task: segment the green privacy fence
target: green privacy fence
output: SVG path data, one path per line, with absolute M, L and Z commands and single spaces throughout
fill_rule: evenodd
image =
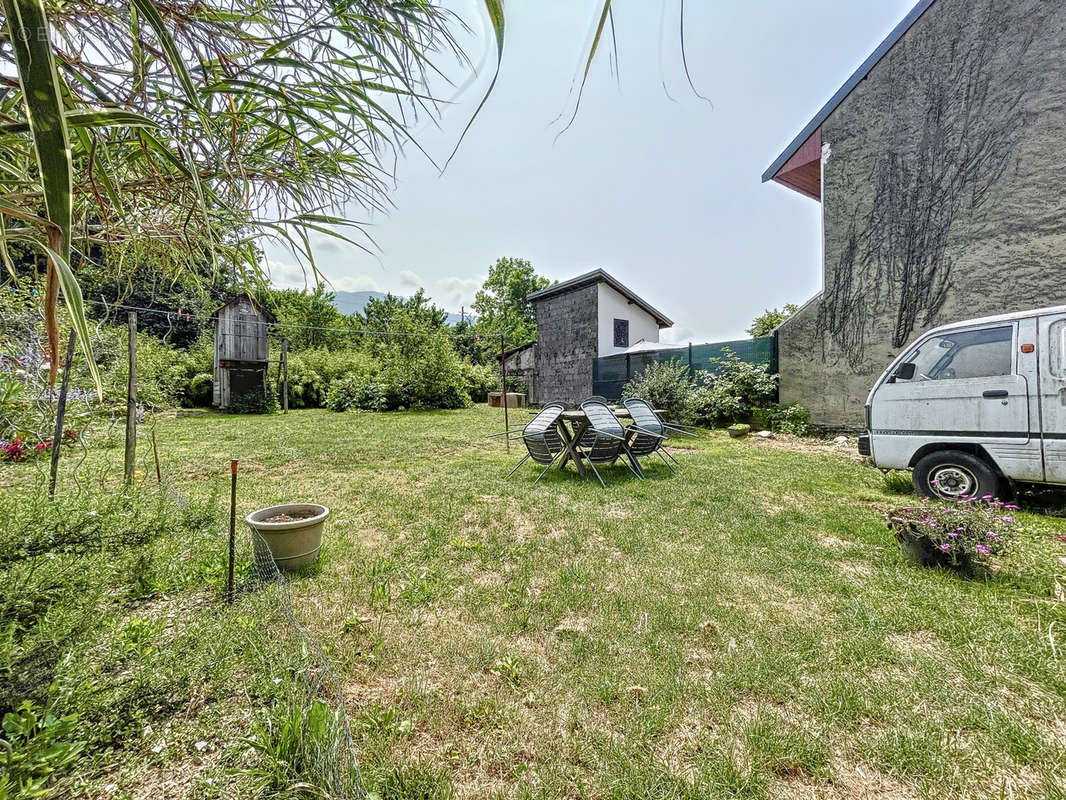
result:
M 776 334 L 766 337 L 700 344 L 690 344 L 685 347 L 601 357 L 593 360 L 593 393 L 614 401 L 620 399 L 623 387 L 631 378 L 641 373 L 649 364 L 666 361 L 680 361 L 688 365 L 691 373 L 704 370 L 714 373 L 718 368 L 716 360 L 722 358 L 725 349 L 731 350 L 741 360 L 751 363 L 767 363 L 772 373 L 778 373 L 778 351 Z

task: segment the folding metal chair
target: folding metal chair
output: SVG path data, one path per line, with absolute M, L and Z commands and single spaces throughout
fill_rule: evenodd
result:
M 579 447 L 588 449 L 594 446 L 595 442 L 595 431 L 590 424 L 575 444 Z M 586 398 L 583 402 L 597 402 L 606 404 L 606 400 L 603 396 L 593 395 Z M 574 421 L 571 425 L 572 430 L 576 434 L 582 423 Z
M 545 466 L 534 482 L 537 483 L 565 450 L 562 440 L 556 427 L 558 419 L 566 407 L 561 403 L 549 403 L 522 429 L 520 437 L 526 445 L 527 453 L 507 475 L 505 479 L 510 477 L 527 460 L 532 458 L 535 462 Z
M 639 398 L 633 398 L 623 402 L 633 421 L 633 426 L 629 429 L 630 436 L 628 444 L 629 451 L 637 458 L 657 453 L 672 473 L 675 471 L 665 456 L 678 463 L 671 454 L 661 448 L 666 436 L 666 426 L 648 402 Z
M 625 443 L 625 430 L 614 414 L 606 404 L 598 401 L 586 401 L 581 404 L 595 437 L 592 446 L 583 450 L 578 450 L 579 455 L 588 462 L 601 485 L 605 488 L 605 484 L 595 465 L 599 463 L 613 463 L 622 452 L 628 457 L 627 466 L 638 479 L 643 477 L 638 464 Z

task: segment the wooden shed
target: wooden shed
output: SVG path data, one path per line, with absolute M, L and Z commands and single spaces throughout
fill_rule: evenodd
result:
M 211 318 L 214 323 L 214 366 L 213 405 L 220 409 L 229 409 L 232 399 L 243 396 L 265 398 L 267 390 L 267 372 L 269 356 L 268 323 L 276 321 L 272 314 L 261 307 L 245 292 L 232 299 L 215 311 Z

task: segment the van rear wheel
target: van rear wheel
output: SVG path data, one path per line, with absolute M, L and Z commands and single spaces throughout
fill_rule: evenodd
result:
M 920 459 L 913 469 L 913 484 L 919 494 L 928 498 L 952 501 L 968 497 L 1000 496 L 1002 487 L 1000 477 L 983 459 L 962 451 L 946 450 L 931 453 Z

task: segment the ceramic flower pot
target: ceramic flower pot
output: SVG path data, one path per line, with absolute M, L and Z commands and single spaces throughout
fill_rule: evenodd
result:
M 321 546 L 324 524 L 330 513 L 328 507 L 312 503 L 294 503 L 274 506 L 254 511 L 246 517 L 245 521 L 248 526 L 259 533 L 269 549 L 271 555 L 279 568 L 286 571 L 296 571 L 312 563 L 317 559 Z

